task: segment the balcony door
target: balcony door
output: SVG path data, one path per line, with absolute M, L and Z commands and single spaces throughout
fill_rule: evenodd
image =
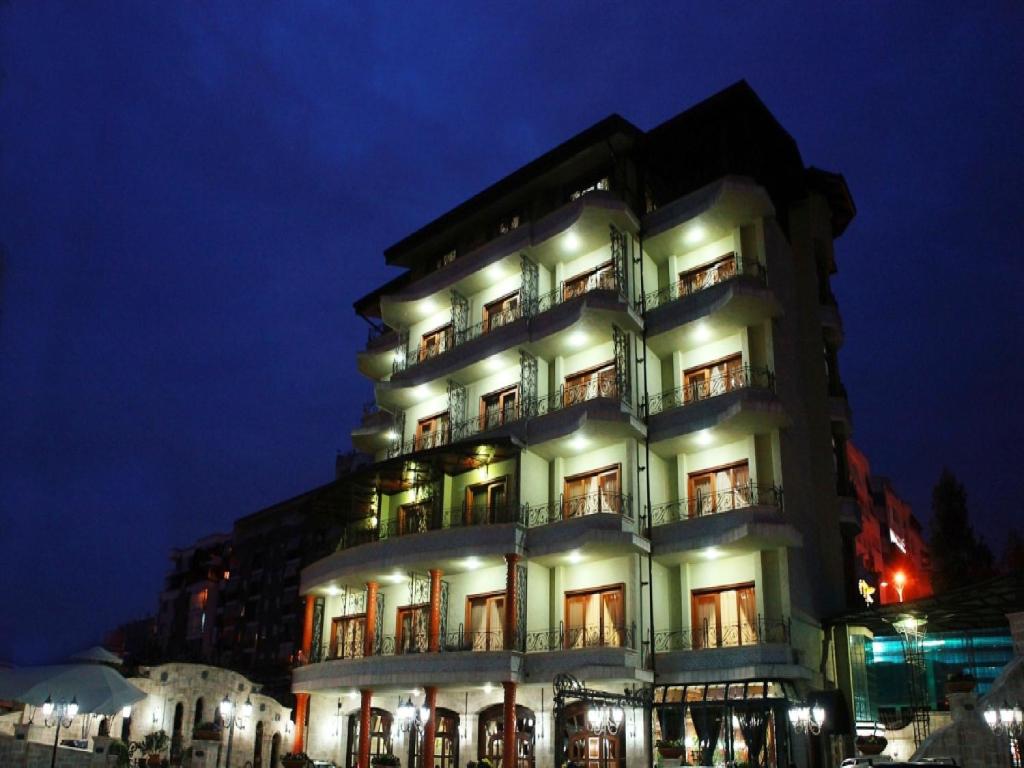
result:
M 597 289 L 614 289 L 615 283 L 613 264 L 609 261 L 564 281 L 563 286 L 563 300 L 568 300 Z
M 698 517 L 745 507 L 751 505 L 751 490 L 748 461 L 737 462 L 737 463 L 700 471 L 689 475 L 689 517 Z
M 742 356 L 738 354 L 683 371 L 684 385 L 684 400 L 685 404 L 712 397 L 743 387 L 742 366 Z
M 679 278 L 681 295 L 688 295 L 714 286 L 731 278 L 736 275 L 736 257 L 734 252 L 729 252 L 714 261 L 680 273 Z
M 467 487 L 465 502 L 465 525 L 484 524 L 498 522 L 507 507 L 507 477 L 502 477 L 491 481 Z
M 460 717 L 458 712 L 438 706 L 435 710 L 435 728 L 434 759 L 432 765 L 425 765 L 422 760 L 421 750 L 422 738 L 409 738 L 409 758 L 408 765 L 417 768 L 458 768 L 459 760 L 459 729 Z
M 599 397 L 615 399 L 618 395 L 615 361 L 609 361 L 595 367 L 566 377 L 563 392 L 563 406 L 567 407 Z
M 515 420 L 517 416 L 518 390 L 518 384 L 483 396 L 481 400 L 481 407 L 480 421 L 482 430 L 492 429 Z
M 363 656 L 366 619 L 365 613 L 351 616 L 335 617 L 332 621 L 329 651 L 330 658 L 359 658 Z
M 520 297 L 518 291 L 485 305 L 483 313 L 483 329 L 485 333 L 514 321 L 520 317 Z
M 392 727 L 393 719 L 391 713 L 383 709 L 372 707 L 370 715 L 370 758 L 392 753 Z M 360 723 L 360 714 L 358 710 L 348 715 L 348 735 L 346 753 L 346 768 L 357 768 L 358 762 L 358 750 Z M 273 762 L 273 768 L 277 768 L 277 764 Z
M 468 631 L 465 644 L 474 651 L 501 650 L 504 646 L 504 628 L 505 594 L 503 591 L 486 594 L 467 596 L 466 623 Z
M 419 351 L 419 360 L 421 361 L 429 359 L 438 355 L 445 351 L 451 346 L 452 328 L 451 322 L 441 327 L 422 335 Z
M 447 444 L 449 433 L 449 415 L 447 411 L 421 419 L 417 423 L 416 443 L 415 450 L 423 450 Z
M 620 478 L 622 469 L 618 464 L 598 470 L 565 478 L 564 483 L 562 509 L 563 520 L 600 512 L 605 513 L 623 514 Z
M 749 583 L 692 592 L 692 620 L 691 631 L 694 648 L 726 647 L 748 644 L 757 642 L 757 620 L 756 597 L 753 583 Z
M 399 508 L 398 522 L 399 526 L 398 535 L 407 535 L 425 532 L 430 529 L 430 518 L 433 505 L 429 502 L 402 504 Z
M 584 702 L 576 702 L 565 707 L 564 719 L 568 743 L 568 759 L 583 768 L 621 768 L 626 765 L 625 752 L 625 739 L 626 727 L 620 727 L 615 735 L 606 732 L 593 732 L 588 715 L 588 705 Z
M 624 629 L 624 589 L 622 584 L 589 590 L 567 592 L 565 596 L 565 648 L 602 647 L 607 646 L 618 647 L 623 645 Z
M 417 605 L 399 607 L 397 610 L 395 648 L 397 654 L 426 652 L 428 647 L 429 607 L 426 603 Z

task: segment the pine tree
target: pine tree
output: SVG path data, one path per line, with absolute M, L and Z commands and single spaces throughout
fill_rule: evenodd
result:
M 932 514 L 930 550 L 933 589 L 938 593 L 984 579 L 993 574 L 993 555 L 988 546 L 977 538 L 970 524 L 965 489 L 948 468 L 944 468 L 932 493 Z

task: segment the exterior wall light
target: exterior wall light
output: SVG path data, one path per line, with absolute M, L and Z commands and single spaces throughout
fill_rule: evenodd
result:
M 796 704 L 790 707 L 788 715 L 791 724 L 795 732 L 819 735 L 826 721 L 826 713 L 823 707 L 819 706 L 810 707 L 806 705 Z

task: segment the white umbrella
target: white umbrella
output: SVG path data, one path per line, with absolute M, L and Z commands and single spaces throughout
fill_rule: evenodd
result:
M 117 713 L 124 707 L 145 699 L 147 694 L 127 681 L 120 673 L 108 666 L 93 663 L 89 664 L 72 664 L 31 667 L 0 671 L 0 699 L 12 700 L 40 707 L 48 698 L 53 702 L 77 700 L 79 712 L 112 715 Z

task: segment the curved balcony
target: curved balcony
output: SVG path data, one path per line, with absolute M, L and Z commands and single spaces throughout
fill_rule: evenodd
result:
M 711 626 L 654 632 L 654 643 L 658 681 L 668 683 L 705 682 L 709 679 L 724 680 L 755 679 L 770 677 L 800 678 L 809 677 L 810 671 L 796 664 L 791 642 L 790 619 L 771 619 L 757 615 L 751 622 L 737 625 Z
M 390 329 L 383 331 L 371 328 L 368 334 L 368 339 L 366 349 L 357 352 L 357 366 L 359 371 L 371 379 L 378 379 L 387 375 L 392 369 L 392 362 L 400 340 L 397 332 Z
M 352 430 L 351 436 L 353 448 L 364 453 L 373 454 L 386 449 L 391 443 L 388 436 L 394 429 L 394 417 L 391 413 L 381 410 L 373 403 L 366 403 L 363 407 L 363 413 L 360 426 Z
M 731 334 L 740 328 L 756 324 L 781 314 L 781 305 L 767 285 L 764 267 L 756 262 L 744 260 L 736 253 L 726 259 L 710 265 L 645 296 L 648 343 L 657 354 L 663 355 L 677 349 L 688 349 L 697 342 L 686 326 L 701 321 L 700 344 Z
M 566 562 L 566 552 L 572 552 L 573 561 L 580 562 L 586 559 L 598 559 L 628 553 L 649 551 L 649 544 L 638 529 L 635 521 L 633 496 L 627 493 L 601 491 L 577 496 L 561 495 L 556 501 L 535 505 L 524 505 L 521 512 L 521 522 L 527 529 L 527 546 L 531 560 L 546 566 L 553 566 Z
M 635 679 L 650 683 L 650 676 L 643 668 L 639 640 L 635 623 L 612 626 L 566 626 L 561 622 L 557 628 L 528 631 L 525 636 L 526 668 L 528 677 L 539 679 L 552 679 L 556 674 L 567 672 L 581 679 Z
M 782 515 L 782 488 L 749 482 L 715 493 L 677 500 L 652 507 L 650 525 L 651 552 L 661 562 L 676 564 L 781 546 L 801 546 L 803 537 Z
M 745 365 L 651 396 L 647 402 L 649 438 L 653 450 L 660 455 L 667 457 L 704 447 L 712 431 L 717 442 L 728 442 L 744 435 L 764 433 L 786 425 L 789 421 L 775 392 L 775 375 L 769 368 Z

